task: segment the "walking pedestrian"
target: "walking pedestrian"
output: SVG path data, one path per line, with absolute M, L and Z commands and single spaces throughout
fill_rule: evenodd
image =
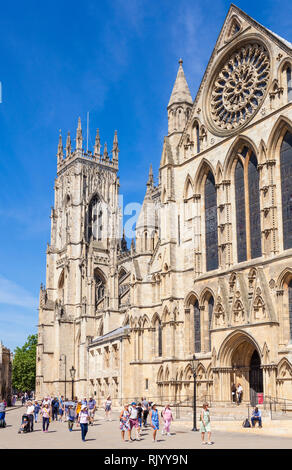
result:
M 130 430 L 132 431 L 133 428 L 135 428 L 136 438 L 138 440 L 140 440 L 140 437 L 138 429 L 139 428 L 138 419 L 138 411 L 135 402 L 132 402 L 130 407 L 129 408 L 130 415 L 129 419 L 130 425 Z M 132 435 L 130 440 L 135 440 L 133 439 L 132 439 Z
M 156 408 L 156 404 L 154 403 L 153 402 L 150 413 L 150 418 L 151 426 L 153 429 L 153 442 L 155 442 L 156 438 L 157 431 L 159 428 L 159 418 L 158 411 Z
M 164 422 L 164 427 L 162 431 L 162 434 L 166 434 L 169 436 L 171 436 L 170 431 L 170 425 L 172 420 L 173 422 L 173 415 L 169 405 L 170 404 L 166 405 L 162 413 L 162 415 Z
M 111 416 L 111 412 L 112 404 L 111 398 L 112 397 L 108 396 L 104 405 L 105 411 L 105 418 L 107 419 Z M 109 420 L 111 421 L 111 417 Z
M 73 405 L 70 404 L 68 407 L 68 416 L 67 414 L 68 420 L 68 428 L 70 432 L 72 432 L 75 418 L 75 410 L 73 406 Z
M 81 411 L 82 405 L 81 401 L 78 401 L 76 407 L 76 420 L 78 426 L 79 424 L 79 415 Z
M 43 429 L 43 432 L 48 432 L 49 423 L 50 423 L 51 414 L 51 410 L 48 404 L 46 402 L 41 409 Z
M 125 404 L 123 409 L 120 414 L 120 428 L 122 439 L 124 442 L 125 440 L 125 432 L 128 432 L 128 439 L 131 443 L 131 429 L 129 420 L 130 418 L 130 413 L 128 408 L 129 408 L 127 404 Z
M 149 403 L 146 399 L 145 396 L 142 400 L 141 404 L 143 409 L 143 426 L 146 427 L 147 425 L 147 419 L 149 412 Z
M 59 401 L 57 397 L 56 397 L 52 400 L 51 404 L 52 408 L 52 419 L 54 422 L 54 420 L 58 421 L 59 407 Z
M 27 409 L 26 414 L 28 415 L 29 421 L 29 432 L 33 432 L 34 422 L 34 413 L 35 407 L 32 401 L 28 400 L 27 403 Z
M 208 403 L 204 402 L 203 407 L 200 417 L 200 429 L 202 441 L 202 444 L 206 444 L 211 445 L 214 443 L 210 441 L 211 437 L 211 432 L 210 417 L 210 413 L 208 407 Z M 205 442 L 205 435 L 206 431 L 208 434 L 208 440 L 209 441 Z
M 78 421 L 80 425 L 81 429 L 81 433 L 82 441 L 85 441 L 85 438 L 88 431 L 89 416 L 88 409 L 86 405 L 82 405 L 81 410 L 78 417 Z
M 34 419 L 36 424 L 38 420 L 38 415 L 40 411 L 41 408 L 39 403 L 37 402 L 39 401 L 35 401 L 34 406 Z
M 138 403 L 137 407 L 138 417 L 138 421 L 139 429 L 138 427 L 139 433 L 139 437 L 141 436 L 142 426 L 142 421 L 143 409 L 141 403 Z
M 5 417 L 6 411 L 5 413 L 6 407 L 5 402 L 0 397 L 0 421 L 1 427 L 5 427 L 6 426 Z
M 94 424 L 94 419 L 96 408 L 96 402 L 91 396 L 88 403 L 88 410 L 90 419 L 90 423 L 92 427 Z

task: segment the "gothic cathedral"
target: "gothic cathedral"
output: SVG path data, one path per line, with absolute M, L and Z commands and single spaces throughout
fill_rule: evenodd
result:
M 231 384 L 240 382 L 244 390 L 243 401 L 251 401 L 259 392 L 271 397 L 292 398 L 292 44 L 264 27 L 235 6 L 231 5 L 196 96 L 193 101 L 185 76 L 181 59 L 168 107 L 168 134 L 164 139 L 157 186 L 150 168 L 144 201 L 136 226 L 136 235 L 129 249 L 121 230 L 118 169 L 119 155 L 117 133 L 110 153 L 105 143 L 102 154 L 98 131 L 93 152 L 84 150 L 81 124 L 79 120 L 74 150 L 68 133 L 65 150 L 60 136 L 57 157 L 54 206 L 51 213 L 51 240 L 47 250 L 46 284 L 40 291 L 36 396 L 57 393 L 71 397 L 71 383 L 76 396 L 93 396 L 101 404 L 109 394 L 116 405 L 145 395 L 158 403 L 182 403 L 193 394 L 192 358 L 195 358 L 198 400 L 231 401 Z

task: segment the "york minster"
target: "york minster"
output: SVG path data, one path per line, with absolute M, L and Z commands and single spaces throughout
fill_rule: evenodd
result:
M 259 392 L 271 397 L 292 397 L 292 44 L 260 24 L 235 6 L 231 5 L 209 61 L 196 96 L 192 98 L 183 66 L 183 59 L 179 60 L 177 74 L 169 101 L 166 105 L 168 128 L 163 142 L 158 176 L 154 175 L 150 163 L 159 159 L 157 155 L 149 155 L 149 174 L 145 176 L 145 196 L 131 244 L 123 232 L 119 196 L 123 186 L 118 177 L 119 161 L 125 150 L 119 148 L 118 133 L 113 130 L 112 148 L 102 143 L 102 128 L 97 130 L 94 148 L 90 151 L 85 149 L 84 127 L 79 119 L 73 146 L 69 133 L 65 138 L 60 135 L 57 151 L 57 173 L 54 188 L 54 206 L 51 212 L 51 239 L 47 247 L 46 284 L 40 289 L 37 358 L 36 396 L 71 395 L 71 381 L 76 397 L 93 396 L 100 405 L 109 394 L 116 405 L 144 396 L 158 403 L 183 403 L 193 395 L 193 375 L 192 362 L 195 356 L 198 399 L 230 403 L 232 383 L 243 385 L 243 402 L 250 402 Z

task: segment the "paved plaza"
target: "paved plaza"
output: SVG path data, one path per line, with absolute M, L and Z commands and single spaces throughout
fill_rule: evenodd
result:
M 35 432 L 26 434 L 18 434 L 22 415 L 25 411 L 25 407 L 17 407 L 8 411 L 6 415 L 7 427 L 0 430 L 0 449 L 135 449 L 204 449 L 208 451 L 212 449 L 292 449 L 292 424 L 273 421 L 260 429 L 243 429 L 237 421 L 232 423 L 216 422 L 212 423 L 213 428 L 212 439 L 214 446 L 202 446 L 200 433 L 191 431 L 191 422 L 181 421 L 174 421 L 171 428 L 172 436 L 164 437 L 159 429 L 157 442 L 152 443 L 152 432 L 150 426 L 143 430 L 141 441 L 122 442 L 119 427 L 119 411 L 113 411 L 112 421 L 105 421 L 104 412 L 99 410 L 96 414 L 94 426 L 90 426 L 85 443 L 81 441 L 80 428 L 75 425 L 72 433 L 68 431 L 67 423 L 51 422 L 48 433 L 42 433 L 41 420 L 35 424 Z

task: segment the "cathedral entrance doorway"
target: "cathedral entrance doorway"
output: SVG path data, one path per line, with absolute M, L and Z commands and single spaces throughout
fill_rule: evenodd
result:
M 222 345 L 220 357 L 221 366 L 223 375 L 221 377 L 221 395 L 223 399 L 230 401 L 232 398 L 231 391 L 233 384 L 242 386 L 243 392 L 242 401 L 249 402 L 254 406 L 257 404 L 257 393 L 263 393 L 263 371 L 261 367 L 261 361 L 257 345 L 251 336 L 241 331 L 238 331 L 231 334 Z M 229 372 L 229 380 L 225 381 L 227 378 Z M 229 390 L 226 389 L 227 381 Z

